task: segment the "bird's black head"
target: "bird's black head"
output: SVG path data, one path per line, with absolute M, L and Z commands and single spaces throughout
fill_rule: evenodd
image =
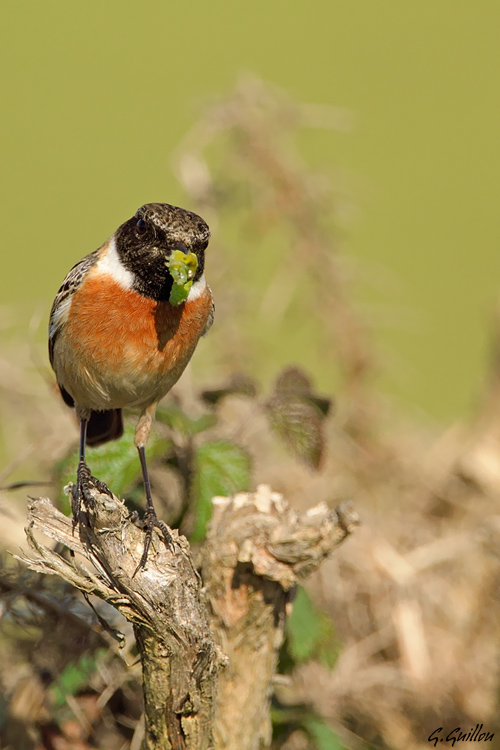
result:
M 172 278 L 165 263 L 173 250 L 196 253 L 198 265 L 194 279 L 196 282 L 204 273 L 204 253 L 209 241 L 210 234 L 208 226 L 204 220 L 196 214 L 173 205 L 161 203 L 150 203 L 141 207 L 134 216 L 119 227 L 114 234 L 118 254 L 124 266 L 134 274 L 135 279 L 134 288 L 140 293 L 157 300 L 165 300 L 169 298 L 172 285 Z

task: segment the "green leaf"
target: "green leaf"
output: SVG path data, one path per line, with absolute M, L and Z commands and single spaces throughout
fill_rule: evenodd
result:
M 52 685 L 51 690 L 54 703 L 58 707 L 64 705 L 67 695 L 75 695 L 78 691 L 87 686 L 90 678 L 97 668 L 97 660 L 106 652 L 103 648 L 93 654 L 88 652 L 83 654 L 78 661 L 67 665 L 59 675 L 56 682 Z
M 323 721 L 316 717 L 310 717 L 305 720 L 303 724 L 305 728 L 315 742 L 317 750 L 343 750 L 344 746 L 337 734 Z
M 304 588 L 298 587 L 292 611 L 287 623 L 288 646 L 291 655 L 295 661 L 300 663 L 312 658 L 316 658 L 327 666 L 332 667 L 338 657 L 339 645 L 336 639 L 333 623 L 326 613 L 314 605 Z
M 288 633 L 292 655 L 299 662 L 304 661 L 311 657 L 321 634 L 321 628 L 317 612 L 314 607 L 311 600 L 303 588 L 299 587 L 295 598 L 293 602 L 293 608 L 287 624 Z
M 211 498 L 217 495 L 228 496 L 240 491 L 248 490 L 250 484 L 251 460 L 247 452 L 237 445 L 227 440 L 205 442 L 197 449 L 194 460 L 194 473 L 192 487 L 193 499 L 196 505 L 194 530 L 191 539 L 198 542 L 204 538 L 206 531 L 206 527 L 211 516 Z
M 192 436 L 209 429 L 213 427 L 217 424 L 217 417 L 213 414 L 205 414 L 196 419 L 190 418 L 175 401 L 171 402 L 158 408 L 156 416 L 159 421 L 167 425 L 175 431 L 180 433 L 185 436 Z
M 323 416 L 318 408 L 311 402 L 296 396 L 275 395 L 267 401 L 266 406 L 271 426 L 276 433 L 297 457 L 313 468 L 319 468 L 322 459 L 325 443 L 323 432 Z
M 323 416 L 327 416 L 331 407 L 331 399 L 315 394 L 312 389 L 312 384 L 309 378 L 303 371 L 296 367 L 289 367 L 282 371 L 278 377 L 275 384 L 275 393 L 284 396 L 297 396 L 315 405 L 321 412 Z
M 274 392 L 265 404 L 271 426 L 276 433 L 297 457 L 313 468 L 319 468 L 323 455 L 325 444 L 323 429 L 323 422 L 330 409 L 331 403 L 330 399 L 319 396 L 312 391 L 311 381 L 303 371 L 296 367 L 288 367 L 280 373 L 275 383 Z
M 134 443 L 135 424 L 133 421 L 126 425 L 124 434 L 119 440 L 111 441 L 95 448 L 87 448 L 86 459 L 93 476 L 106 483 L 117 496 L 122 497 L 125 493 L 141 476 L 141 469 L 137 449 Z M 58 489 L 59 502 L 66 513 L 70 513 L 70 506 L 68 498 L 63 491 L 63 487 L 70 482 L 76 482 L 76 474 L 79 458 L 78 450 L 74 450 L 56 465 L 55 478 Z M 167 451 L 170 443 L 164 439 L 159 437 L 152 430 L 147 448 L 147 456 L 149 461 Z

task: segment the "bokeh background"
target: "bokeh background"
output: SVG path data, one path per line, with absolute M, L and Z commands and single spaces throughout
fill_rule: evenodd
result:
M 342 235 L 342 252 L 356 261 L 359 300 L 375 319 L 378 341 L 387 354 L 383 388 L 400 399 L 404 408 L 418 409 L 443 422 L 466 410 L 477 393 L 477 383 L 484 361 L 488 318 L 498 295 L 500 233 L 497 206 L 500 183 L 499 112 L 496 72 L 500 66 L 497 38 L 500 10 L 493 0 L 475 4 L 463 0 L 411 3 L 383 0 L 378 3 L 316 0 L 311 3 L 255 2 L 247 6 L 222 0 L 213 3 L 121 2 L 2 2 L 1 54 L 4 143 L 1 176 L 4 273 L 0 277 L 1 301 L 19 307 L 23 325 L 35 309 L 46 318 L 55 291 L 70 265 L 97 246 L 142 203 L 154 200 L 183 203 L 185 197 L 171 167 L 172 153 L 207 101 L 230 91 L 243 72 L 252 73 L 283 88 L 297 101 L 347 109 L 344 131 L 305 133 L 301 145 L 305 160 L 337 174 L 337 185 L 346 199 L 336 216 Z M 319 373 L 325 386 L 329 375 Z
M 220 386 L 238 369 L 255 379 L 267 396 L 278 373 L 293 363 L 311 376 L 315 393 L 332 399 L 335 407 L 324 428 L 325 458 L 318 472 L 303 466 L 276 446 L 258 406 L 236 399 L 224 401 L 218 414 L 221 431 L 236 437 L 253 460 L 253 483 L 268 481 L 298 508 L 352 498 L 365 523 L 312 583 L 300 606 L 302 634 L 298 649 L 290 642 L 295 687 L 278 695 L 282 706 L 305 706 L 326 724 L 275 737 L 275 748 L 421 748 L 435 727 L 485 723 L 498 731 L 498 560 L 500 480 L 500 380 L 495 345 L 500 278 L 498 201 L 500 174 L 498 75 L 500 7 L 494 0 L 423 0 L 418 3 L 317 0 L 308 3 L 215 1 L 210 3 L 14 1 L 3 0 L 0 29 L 3 149 L 0 175 L 3 271 L 0 275 L 0 486 L 24 479 L 53 480 L 55 467 L 75 445 L 77 431 L 69 413 L 55 395 L 46 352 L 46 326 L 52 300 L 69 267 L 102 242 L 145 201 L 167 201 L 201 212 L 213 229 L 206 272 L 217 300 L 216 325 L 200 346 L 180 386 L 180 399 L 198 417 L 200 389 Z M 59 665 L 60 641 L 37 662 L 34 631 L 27 629 L 26 645 L 13 645 L 12 621 L 5 617 L 7 631 L 0 631 L 0 683 L 7 698 L 0 702 L 0 734 L 16 747 L 16 718 L 34 731 L 20 747 L 39 748 L 47 696 L 47 660 Z M 24 543 L 26 487 L 0 494 L 2 548 Z M 108 664 L 133 732 L 139 688 L 129 686 L 130 673 Z M 77 688 L 51 698 L 53 706 L 70 700 L 94 721 Z M 153 478 L 159 499 L 174 495 L 163 465 Z M 21 589 L 0 576 L 0 592 L 16 600 Z M 83 678 L 91 695 L 103 694 L 107 685 Z M 86 643 L 65 645 L 66 653 L 96 652 Z M 128 747 L 118 729 L 103 747 Z M 44 709 L 33 710 L 23 680 Z

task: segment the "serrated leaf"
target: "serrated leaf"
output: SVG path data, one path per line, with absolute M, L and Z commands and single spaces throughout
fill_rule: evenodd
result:
M 300 663 L 312 658 L 316 658 L 327 666 L 332 667 L 338 657 L 339 645 L 335 637 L 335 633 L 332 621 L 325 612 L 315 606 L 304 589 L 299 586 L 293 605 L 292 612 L 287 622 L 288 647 L 291 655 L 296 662 Z
M 285 397 L 297 396 L 318 407 L 323 416 L 327 416 L 330 410 L 332 402 L 328 397 L 320 396 L 313 391 L 311 380 L 303 371 L 296 367 L 288 367 L 280 373 L 275 383 L 274 390 L 274 395 L 287 396 Z
M 242 395 L 250 397 L 255 397 L 257 393 L 257 387 L 255 381 L 251 378 L 245 375 L 237 373 L 230 378 L 227 384 L 218 389 L 214 389 L 204 390 L 200 396 L 203 400 L 211 405 L 215 405 L 223 398 L 229 395 Z
M 125 493 L 141 476 L 141 469 L 137 449 L 134 443 L 135 423 L 131 422 L 125 426 L 124 434 L 119 440 L 111 441 L 95 448 L 88 448 L 86 454 L 86 461 L 93 475 L 108 485 L 115 495 L 122 498 Z M 74 450 L 56 466 L 55 478 L 60 506 L 66 513 L 70 513 L 70 506 L 68 498 L 63 491 L 63 487 L 70 482 L 76 482 L 76 473 L 79 459 L 78 450 Z M 147 448 L 148 462 L 167 451 L 170 443 L 152 431 Z
M 312 403 L 297 396 L 276 395 L 269 399 L 266 406 L 271 426 L 278 435 L 297 457 L 313 468 L 318 468 L 322 458 L 325 445 L 322 422 L 323 416 L 317 407 Z
M 194 473 L 192 487 L 193 500 L 196 504 L 194 529 L 191 537 L 192 541 L 199 541 L 205 537 L 206 527 L 211 516 L 211 498 L 219 494 L 225 496 L 249 489 L 251 470 L 251 459 L 247 452 L 237 445 L 227 440 L 206 441 L 197 449 L 194 460 Z
M 86 652 L 74 663 L 68 664 L 59 675 L 51 690 L 54 702 L 56 706 L 63 706 L 68 695 L 72 696 L 87 685 L 90 678 L 97 668 L 97 661 L 101 655 L 105 653 L 102 648 L 94 654 Z
M 331 727 L 327 725 L 324 721 L 316 717 L 311 717 L 304 720 L 303 725 L 315 742 L 317 750 L 343 750 L 344 746 L 341 740 Z
M 174 400 L 168 404 L 162 406 L 158 408 L 156 416 L 159 421 L 167 425 L 172 429 L 180 433 L 185 436 L 192 436 L 209 429 L 213 427 L 217 424 L 217 417 L 213 414 L 205 414 L 195 419 L 190 418 Z

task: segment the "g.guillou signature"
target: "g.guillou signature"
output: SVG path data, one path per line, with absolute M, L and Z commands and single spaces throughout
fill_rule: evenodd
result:
M 440 742 L 445 742 L 449 743 L 454 747 L 456 742 L 469 742 L 492 741 L 495 733 L 486 732 L 482 732 L 483 725 L 476 724 L 476 727 L 468 732 L 462 732 L 461 727 L 457 727 L 452 730 L 445 736 L 443 736 L 443 727 L 439 727 L 430 734 L 428 738 L 428 742 L 433 743 L 434 747 Z

